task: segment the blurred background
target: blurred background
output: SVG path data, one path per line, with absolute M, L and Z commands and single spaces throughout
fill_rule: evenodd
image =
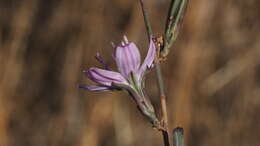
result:
M 138 0 L 32 0 L 0 0 L 0 146 L 158 146 L 162 145 L 161 134 L 152 128 L 141 115 L 134 103 L 125 92 L 110 92 L 96 93 L 76 88 L 79 83 L 91 84 L 81 71 L 99 65 L 93 56 L 99 51 L 109 63 L 115 68 L 111 54 L 113 50 L 110 44 L 111 41 L 118 43 L 124 34 L 138 45 L 144 58 L 148 44 L 141 11 Z M 260 6 L 258 0 L 190 0 L 179 37 L 169 55 L 167 61 L 163 63 L 162 68 L 167 90 L 167 99 L 170 127 L 182 126 L 185 130 L 185 145 L 200 146 L 260 146 L 260 41 Z M 154 33 L 160 35 L 163 31 L 170 0 L 144 0 L 151 20 Z M 157 110 L 160 114 L 158 93 L 154 71 L 147 75 L 146 90 Z

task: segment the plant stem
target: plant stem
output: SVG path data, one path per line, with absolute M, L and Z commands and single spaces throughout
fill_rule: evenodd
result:
M 161 70 L 160 63 L 156 61 L 155 64 L 156 70 L 157 82 L 160 94 L 161 107 L 162 111 L 162 119 L 164 130 L 162 130 L 162 134 L 164 142 L 164 146 L 170 146 L 169 137 L 170 131 L 169 133 L 168 126 L 168 119 L 166 103 L 166 99 L 164 87 L 164 84 Z M 144 5 L 143 0 L 139 0 L 141 5 L 143 15 L 146 29 L 147 31 L 148 37 L 148 41 L 149 41 L 152 35 L 152 31 L 150 21 L 149 23 L 148 15 L 145 9 Z
M 148 15 L 145 9 L 144 5 L 143 0 L 139 0 L 140 2 L 141 7 L 144 20 L 146 29 L 147 30 L 148 40 L 149 41 L 152 35 L 152 30 L 151 25 L 148 18 Z
M 176 145 L 174 146 L 184 146 L 184 132 L 183 128 L 179 127 L 178 127 L 173 130 L 173 134 L 174 140 L 173 138 L 174 141 L 172 142 Z
M 162 131 L 163 136 L 164 140 L 164 145 L 166 146 L 170 146 L 170 140 L 169 142 L 170 132 L 168 126 L 168 116 L 167 109 L 166 98 L 164 86 L 164 81 L 163 81 L 161 69 L 159 61 L 158 63 L 157 61 L 155 65 L 156 69 L 157 83 L 159 88 L 160 94 L 160 98 L 162 113 L 162 121 L 163 127 L 166 129 Z

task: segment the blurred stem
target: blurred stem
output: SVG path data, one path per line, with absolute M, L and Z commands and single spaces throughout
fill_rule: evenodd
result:
M 151 25 L 149 21 L 148 15 L 145 9 L 144 5 L 143 0 L 139 0 L 140 2 L 141 7 L 144 20 L 146 29 L 147 30 L 148 40 L 149 42 L 151 35 L 152 37 L 152 30 Z
M 164 146 L 170 146 L 169 137 L 169 133 L 170 135 L 168 128 L 168 119 L 166 103 L 166 97 L 165 95 L 164 84 L 161 69 L 159 61 L 155 63 L 156 68 L 157 82 L 160 93 L 160 97 L 162 113 L 162 125 L 164 128 L 164 130 L 162 130 L 162 134 L 164 142 Z M 144 5 L 143 0 L 139 0 L 141 5 L 143 15 L 146 28 L 148 36 L 148 40 L 149 42 L 151 35 L 152 37 L 152 32 L 151 25 L 149 21 L 147 11 L 145 9 Z
M 167 56 L 172 45 L 176 40 L 179 32 L 181 22 L 183 21 L 183 17 L 187 7 L 188 1 L 189 0 L 172 0 L 170 6 L 168 14 L 167 19 L 165 30 L 164 39 L 164 45 L 162 49 L 160 54 L 162 57 L 166 57 Z
M 179 127 L 178 127 L 174 129 L 173 131 L 173 135 L 174 139 L 173 137 L 174 142 L 173 140 L 174 146 L 184 146 L 184 132 L 183 128 Z

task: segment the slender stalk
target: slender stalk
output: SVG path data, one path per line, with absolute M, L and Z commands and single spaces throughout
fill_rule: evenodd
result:
M 173 138 L 174 141 L 173 142 L 175 146 L 184 146 L 184 132 L 183 128 L 179 127 L 178 127 L 173 130 L 173 134 L 174 140 Z
M 159 62 L 155 62 L 156 69 L 157 81 L 160 93 L 160 97 L 162 113 L 162 123 L 165 130 L 162 130 L 162 134 L 164 142 L 164 146 L 170 146 L 169 135 L 170 133 L 168 129 L 168 119 L 166 103 L 166 97 L 165 95 L 164 84 L 161 69 L 160 64 Z M 151 25 L 148 18 L 148 15 L 145 9 L 144 5 L 143 0 L 139 0 L 141 5 L 143 15 L 146 28 L 148 36 L 148 40 L 150 40 L 151 35 L 152 37 L 152 32 Z
M 161 69 L 160 64 L 159 62 L 156 62 L 155 67 L 156 65 L 156 69 L 157 83 L 159 88 L 160 94 L 160 98 L 162 113 L 162 124 L 165 129 L 165 130 L 162 131 L 163 136 L 164 140 L 164 144 L 165 146 L 169 146 L 171 145 L 169 140 L 170 136 L 170 132 L 168 126 L 168 116 L 167 109 L 166 98 L 164 86 L 164 81 L 163 81 Z
M 147 30 L 148 40 L 149 42 L 151 35 L 152 37 L 152 30 L 150 22 L 148 18 L 148 15 L 145 9 L 145 7 L 143 1 L 144 0 L 139 0 L 140 2 L 141 7 L 144 20 L 146 29 Z

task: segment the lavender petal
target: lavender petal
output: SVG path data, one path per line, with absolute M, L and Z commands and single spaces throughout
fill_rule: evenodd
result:
M 86 74 L 88 78 L 97 83 L 103 85 L 107 86 L 111 86 L 112 82 L 124 84 L 128 84 L 124 77 L 119 73 L 117 72 L 106 70 L 101 69 L 94 67 L 90 68 L 87 72 L 84 73 Z
M 132 72 L 137 72 L 140 66 L 140 53 L 137 47 L 134 43 L 129 43 L 123 46 L 118 46 L 116 49 L 115 59 L 118 67 L 118 69 L 122 75 L 126 78 L 128 78 L 129 73 Z
M 87 89 L 91 91 L 111 91 L 111 88 L 105 86 L 101 86 L 89 85 L 78 85 L 79 88 L 82 88 Z
M 147 55 L 143 63 L 138 72 L 139 75 L 141 75 L 145 72 L 147 68 L 151 68 L 153 64 L 153 62 L 155 58 L 156 52 L 156 48 L 154 43 L 152 39 L 150 40 L 149 49 Z

